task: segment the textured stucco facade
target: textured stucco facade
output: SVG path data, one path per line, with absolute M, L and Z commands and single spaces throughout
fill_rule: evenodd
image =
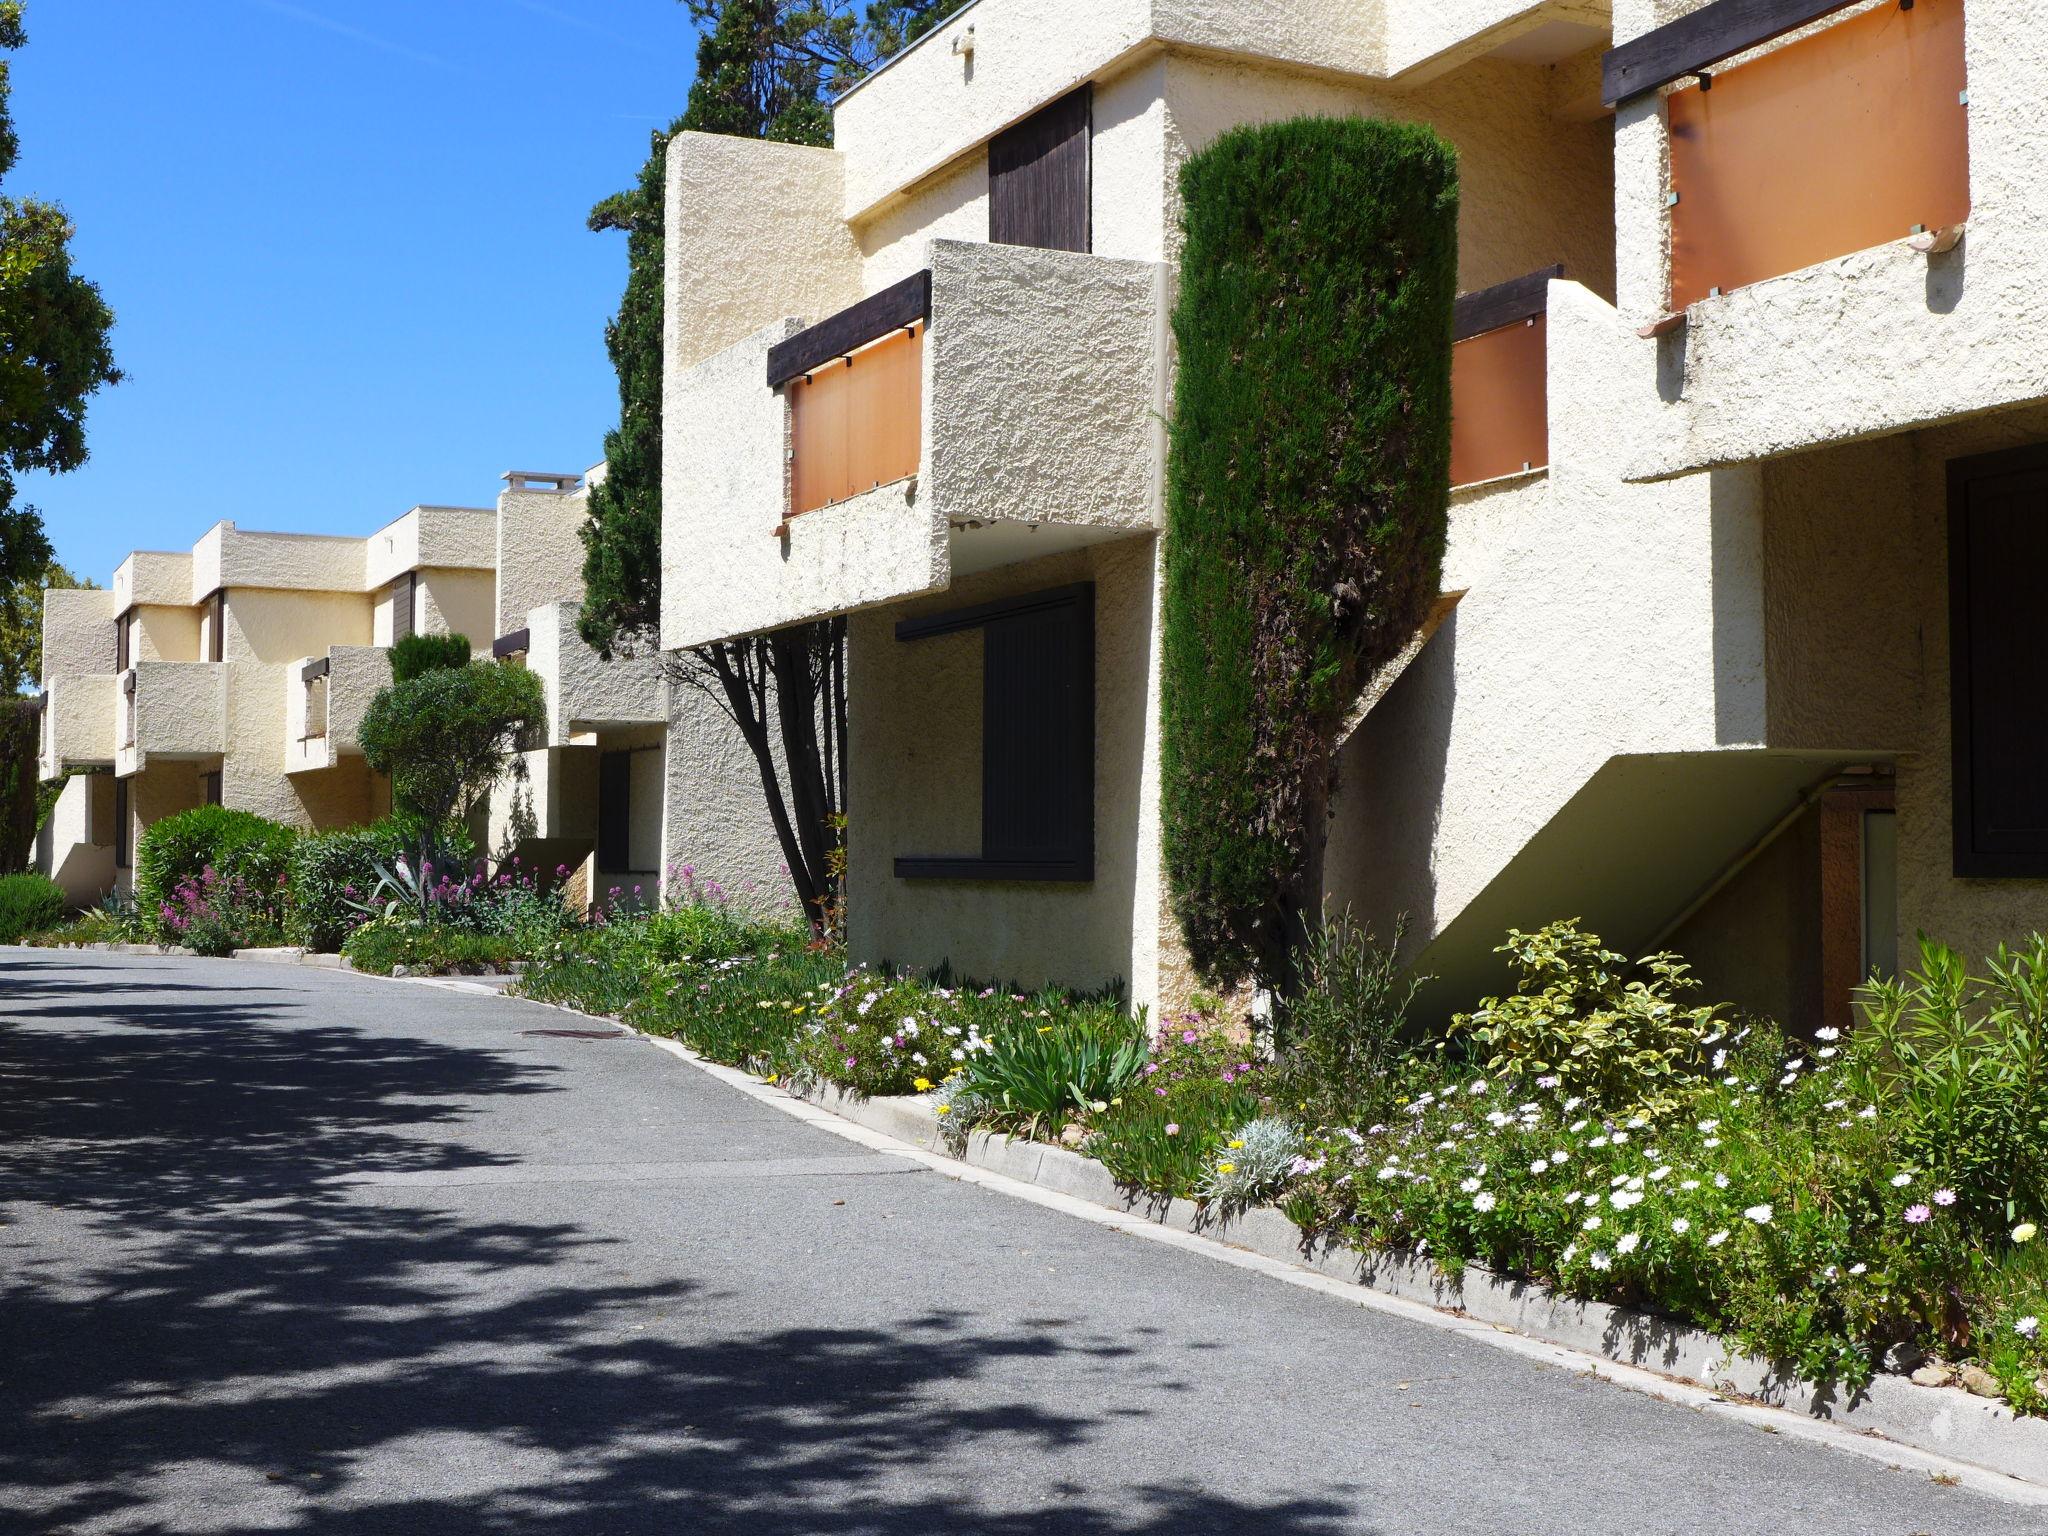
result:
M 1968 89 L 1969 219 L 1962 243 L 1938 256 L 1913 250 L 1901 228 L 1898 240 L 1693 303 L 1681 328 L 1649 342 L 1629 374 L 1635 391 L 1654 405 L 1628 469 L 1634 477 L 1664 476 L 1919 426 L 2048 397 L 2048 355 L 2037 341 L 2048 318 L 2048 205 L 2040 196 L 2042 160 L 2041 102 L 2048 89 L 2048 39 L 2029 0 L 1968 0 L 1964 15 Z M 1654 93 L 1620 106 L 1615 130 L 1619 307 L 1638 325 L 1666 310 L 1669 279 L 1667 124 L 1663 96 Z M 1699 7 L 1688 0 L 1614 0 L 1615 39 L 1623 42 Z

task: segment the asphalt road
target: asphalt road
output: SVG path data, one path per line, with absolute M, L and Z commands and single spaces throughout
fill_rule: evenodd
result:
M 0 950 L 0 1532 L 605 1535 L 745 1532 L 880 1536 L 938 1532 L 1311 1536 L 1339 1533 L 1795 1532 L 1795 1536 L 2041 1533 L 2048 1515 L 1672 1406 L 960 1183 L 796 1122 L 634 1038 L 574 1039 L 579 1020 L 516 1001 L 281 967 Z

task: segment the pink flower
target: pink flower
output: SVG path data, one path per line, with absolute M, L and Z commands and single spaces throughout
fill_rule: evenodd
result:
M 1182 1037 L 1183 1042 L 1190 1044 L 1196 1043 L 1199 1037 L 1196 1031 L 1190 1029 L 1183 1032 Z
M 1958 1200 L 1955 1192 L 1951 1189 L 1945 1187 L 1936 1190 L 1932 1196 L 1933 1203 L 1938 1206 L 1945 1207 L 1952 1206 Z
M 1902 1215 L 1906 1223 L 1916 1225 L 1923 1224 L 1931 1219 L 1932 1213 L 1928 1205 L 1917 1203 L 1908 1207 Z
M 1165 1127 L 1165 1133 L 1170 1136 L 1178 1135 L 1181 1129 L 1178 1123 L 1168 1123 Z

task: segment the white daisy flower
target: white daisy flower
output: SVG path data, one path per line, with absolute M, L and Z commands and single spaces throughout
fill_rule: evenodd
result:
M 1767 1203 L 1761 1203 L 1745 1209 L 1744 1213 L 1745 1218 L 1758 1225 L 1769 1225 L 1773 1217 L 1773 1207 Z
M 1616 1254 L 1625 1255 L 1632 1252 L 1639 1245 L 1640 1239 L 1637 1233 L 1629 1233 L 1621 1237 L 1616 1244 Z
M 1689 1219 L 1682 1217 L 1672 1219 L 1670 1225 L 1672 1230 L 1675 1234 L 1682 1235 L 1688 1232 L 1691 1226 Z
M 1711 1248 L 1718 1248 L 1728 1239 L 1729 1233 L 1726 1229 L 1715 1232 L 1707 1240 L 1707 1245 Z

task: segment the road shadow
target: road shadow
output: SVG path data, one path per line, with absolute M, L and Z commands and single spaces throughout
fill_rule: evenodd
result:
M 580 1220 L 478 1219 L 405 1191 L 324 1182 L 344 1174 L 452 1171 L 507 1161 L 462 1143 L 461 1123 L 507 1097 L 556 1091 L 566 1075 L 461 1037 L 353 1029 L 324 1019 L 317 992 L 112 989 L 82 967 L 76 978 L 0 994 L 0 1201 L 35 1211 L 39 1242 L 0 1228 L 0 1530 L 96 1531 L 321 1532 L 323 1536 L 750 1532 L 866 1536 L 938 1531 L 1325 1536 L 1360 1530 L 1333 1496 L 1254 1504 L 1131 1468 L 1114 1493 L 1034 1480 L 1039 1466 L 1147 1417 L 1146 1402 L 1190 1389 L 1126 1331 L 1110 1336 L 1072 1319 L 995 1323 L 966 1309 L 910 1313 L 863 1328 L 824 1330 L 795 1319 L 732 1333 L 733 1296 L 702 1279 L 621 1276 L 645 1257 Z M 1109 1406 L 1057 1383 L 1113 1365 L 1130 1388 Z

